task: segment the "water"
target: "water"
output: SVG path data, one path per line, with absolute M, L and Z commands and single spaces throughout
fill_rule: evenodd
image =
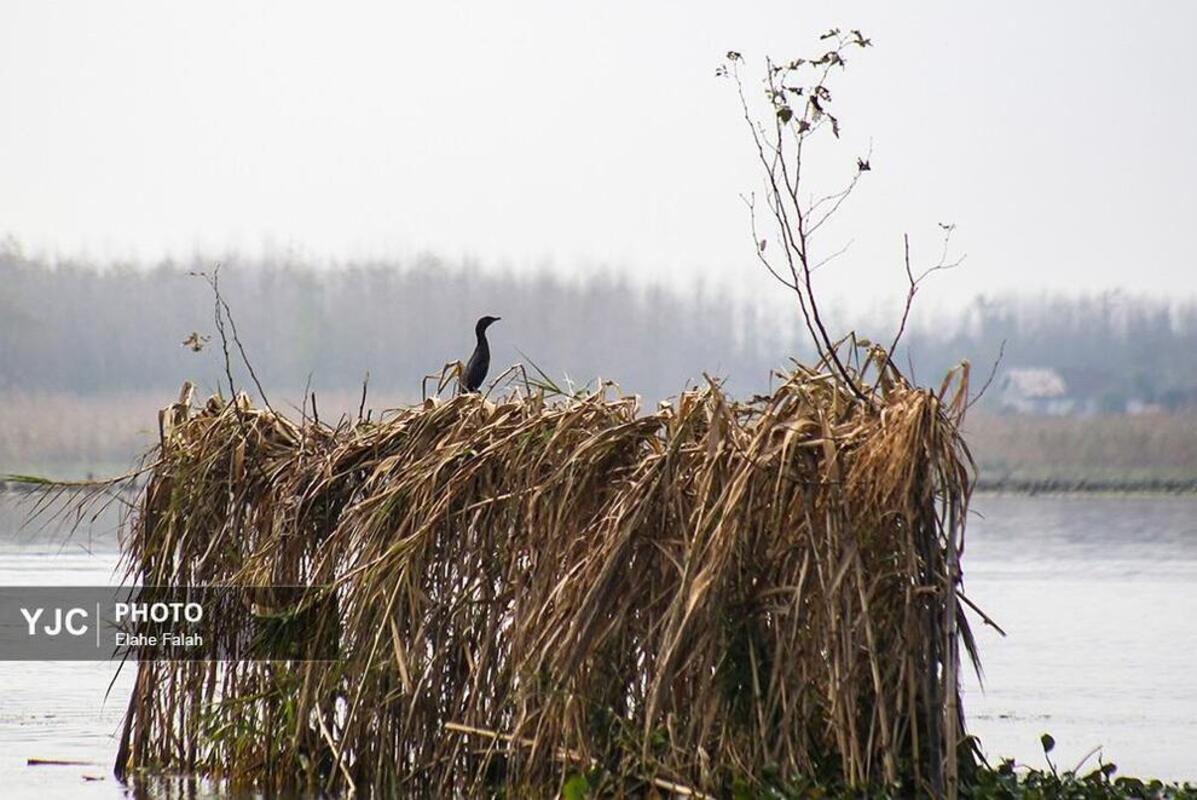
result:
M 109 690 L 115 671 L 111 664 L 80 662 L 0 662 L 0 795 L 7 798 L 37 797 L 108 798 L 124 796 L 110 773 L 120 732 L 119 727 L 132 685 L 133 670 L 124 671 Z M 115 582 L 118 559 L 114 515 L 105 515 L 101 521 L 71 536 L 33 526 L 19 528 L 29 506 L 13 507 L 14 496 L 0 496 L 0 585 L 102 585 Z M 28 758 L 87 762 L 78 766 L 26 766 Z
M 1038 737 L 1048 731 L 1058 740 L 1053 757 L 1060 766 L 1071 767 L 1096 746 L 1126 774 L 1197 781 L 1197 672 L 1190 663 L 1197 652 L 1197 497 L 1059 497 L 981 496 L 976 499 L 965 556 L 967 594 L 1008 631 L 1005 639 L 973 617 L 985 667 L 984 690 L 970 678 L 964 699 L 971 732 L 980 736 L 990 757 L 1013 756 L 1023 763 L 1045 766 Z M 124 708 L 131 688 L 132 671 L 121 674 L 105 698 L 115 667 L 101 663 L 0 663 L 0 795 L 6 798 L 119 798 L 125 793 L 110 775 Z M 111 518 L 69 540 L 17 529 L 19 515 L 0 506 L 0 584 L 101 585 L 114 579 L 118 558 Z M 85 761 L 87 766 L 26 766 L 28 757 Z
M 971 680 L 964 700 L 972 732 L 980 736 L 990 756 L 1008 755 L 1035 766 L 1045 766 L 1038 736 L 1047 731 L 1058 741 L 1052 756 L 1058 765 L 1071 768 L 1096 746 L 1126 774 L 1197 781 L 1197 673 L 1192 664 L 1197 651 L 1197 497 L 981 496 L 974 503 L 984 518 L 971 520 L 964 564 L 967 593 L 1009 633 L 1005 639 L 981 623 L 975 623 L 985 669 L 984 692 Z

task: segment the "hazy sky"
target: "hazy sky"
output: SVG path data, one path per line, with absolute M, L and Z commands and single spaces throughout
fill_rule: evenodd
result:
M 900 285 L 900 235 L 909 230 L 917 257 L 933 257 L 939 221 L 955 222 L 966 267 L 941 279 L 928 294 L 950 301 L 982 291 L 1125 288 L 1156 293 L 1197 293 L 1192 231 L 1197 183 L 1195 3 L 1027 2 L 846 3 L 754 2 L 456 3 L 153 2 L 6 0 L 0 6 L 0 229 L 35 250 L 145 259 L 232 247 L 336 257 L 407 256 L 424 251 L 520 269 L 549 264 L 578 275 L 609 266 L 661 281 L 735 285 L 756 274 L 740 192 L 757 189 L 759 176 L 731 86 L 713 75 L 727 49 L 743 51 L 750 83 L 767 53 L 782 58 L 814 51 L 818 34 L 831 25 L 863 28 L 876 47 L 854 56 L 834 88 L 845 131 L 843 147 L 825 151 L 826 164 L 849 164 L 873 141 L 873 166 L 824 251 L 854 240 L 850 253 L 819 276 L 829 294 L 873 296 Z

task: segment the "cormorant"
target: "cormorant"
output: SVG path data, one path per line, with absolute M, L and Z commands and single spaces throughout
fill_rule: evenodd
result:
M 489 369 L 490 357 L 489 346 L 485 334 L 486 328 L 502 318 L 491 316 L 483 316 L 477 321 L 475 329 L 477 341 L 476 347 L 465 367 L 462 377 L 462 385 L 464 392 L 476 392 L 482 384 Z

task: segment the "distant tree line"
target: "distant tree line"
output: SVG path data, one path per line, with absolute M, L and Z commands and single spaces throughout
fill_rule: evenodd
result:
M 1005 371 L 1020 368 L 1048 368 L 1060 373 L 1079 409 L 1116 414 L 1135 407 L 1152 406 L 1171 411 L 1197 407 L 1197 298 L 1164 300 L 1115 291 L 1092 295 L 1049 295 L 993 298 L 979 297 L 941 325 L 921 325 L 906 342 L 925 383 L 963 356 L 972 360 L 974 383 L 983 380 L 1004 345 L 997 385 Z M 994 408 L 1000 396 L 996 390 L 985 399 Z M 932 369 L 923 373 L 922 364 Z
M 795 314 L 778 314 L 776 306 L 733 300 L 711 290 L 672 291 L 609 274 L 574 281 L 554 273 L 516 274 L 468 268 L 425 256 L 406 264 L 365 262 L 324 269 L 284 260 L 250 264 L 227 259 L 220 274 L 222 293 L 231 306 L 241 338 L 264 385 L 297 394 L 307 384 L 322 391 L 358 388 L 369 370 L 372 389 L 417 398 L 422 377 L 471 352 L 473 320 L 486 313 L 504 318 L 492 331 L 493 374 L 512 362 L 534 363 L 558 381 L 566 374 L 580 386 L 600 376 L 655 402 L 711 375 L 728 379 L 729 388 L 741 395 L 767 389 L 770 370 L 785 367 L 791 358 L 808 359 Z M 185 378 L 212 392 L 224 379 L 224 362 L 213 319 L 213 296 L 205 281 L 189 273 L 212 270 L 212 261 L 164 262 L 151 267 L 42 261 L 25 257 L 17 246 L 0 247 L 0 391 L 53 391 L 89 394 L 150 390 L 172 394 Z M 975 385 L 981 384 L 1004 340 L 1003 368 L 1026 366 L 1056 368 L 1077 391 L 1100 400 L 1102 410 L 1120 411 L 1131 398 L 1174 408 L 1197 404 L 1197 304 L 1107 294 L 1099 296 L 979 299 L 952 314 L 933 314 L 907 332 L 897 362 L 913 364 L 920 381 L 936 384 L 944 371 L 965 357 L 973 360 Z M 842 323 L 883 342 L 893 321 L 858 319 Z M 193 332 L 209 339 L 198 352 L 182 344 Z M 234 374 L 240 388 L 248 379 L 240 367 Z

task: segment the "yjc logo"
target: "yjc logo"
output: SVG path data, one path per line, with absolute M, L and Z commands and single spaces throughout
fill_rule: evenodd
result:
M 88 629 L 87 621 L 89 614 L 87 609 L 76 607 L 67 609 L 57 608 L 53 610 L 53 616 L 45 621 L 42 626 L 42 632 L 49 636 L 57 636 L 64 632 L 73 636 L 81 636 L 87 633 Z M 28 636 L 37 636 L 37 624 L 46 610 L 42 608 L 31 609 L 21 608 L 21 612 L 28 624 Z

